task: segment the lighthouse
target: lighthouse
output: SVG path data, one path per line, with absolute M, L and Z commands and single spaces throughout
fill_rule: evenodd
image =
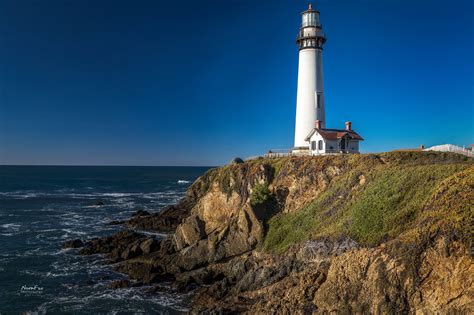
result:
M 320 19 L 320 12 L 313 9 L 310 3 L 308 9 L 301 13 L 302 19 L 301 26 L 296 41 L 299 48 L 298 80 L 297 87 L 296 116 L 294 147 L 292 151 L 296 153 L 308 150 L 308 143 L 305 139 L 315 126 L 315 121 L 320 121 L 321 127 L 324 128 L 326 120 L 325 113 L 325 103 L 324 99 L 322 51 L 326 38 L 322 30 Z
M 326 127 L 325 105 L 323 77 L 322 50 L 326 40 L 320 21 L 320 12 L 313 9 L 310 3 L 308 9 L 302 12 L 302 21 L 296 41 L 299 49 L 299 57 L 297 91 L 295 135 L 293 148 L 285 152 L 270 151 L 264 155 L 268 157 L 314 155 L 343 154 L 359 154 L 360 142 L 365 140 L 352 128 L 352 121 L 346 121 L 344 129 Z

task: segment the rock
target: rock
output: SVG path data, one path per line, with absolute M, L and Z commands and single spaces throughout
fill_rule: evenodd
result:
M 461 196 L 466 200 L 472 200 L 472 177 L 474 169 L 459 179 L 465 185 L 464 190 L 450 189 L 453 185 L 448 181 L 444 189 L 435 188 L 437 199 L 450 207 L 440 208 L 434 203 L 419 209 L 428 234 L 420 236 L 419 231 L 425 227 L 411 220 L 420 213 L 400 213 L 400 225 L 383 239 L 384 244 L 374 243 L 370 247 L 356 234 L 347 233 L 353 224 L 352 211 L 341 212 L 348 207 L 347 202 L 357 202 L 362 193 L 377 181 L 375 173 L 393 166 L 397 173 L 421 161 L 423 166 L 429 165 L 424 154 L 405 163 L 404 156 L 399 154 L 379 156 L 370 154 L 264 159 L 233 163 L 222 168 L 210 170 L 191 185 L 183 199 L 177 205 L 166 207 L 159 213 L 137 212 L 123 225 L 132 229 L 170 232 L 164 238 L 158 239 L 129 231 L 123 231 L 108 237 L 88 241 L 80 252 L 84 254 L 104 253 L 116 269 L 142 284 L 171 283 L 170 292 L 188 292 L 195 289 L 192 313 L 218 314 L 230 312 L 254 314 L 369 313 L 391 314 L 474 313 L 472 302 L 473 264 L 466 245 L 459 240 L 465 237 L 462 230 L 454 230 L 453 226 L 464 226 L 465 213 L 470 205 L 466 202 L 457 212 L 455 196 Z M 318 205 L 314 215 L 309 215 L 306 222 L 294 221 L 311 229 L 310 223 L 321 218 L 325 222 L 339 222 L 337 226 L 316 226 L 310 234 L 292 235 L 290 216 L 304 209 L 312 210 L 307 205 Z M 279 245 L 294 242 L 282 255 L 267 251 L 267 240 L 273 240 Z M 256 185 L 269 186 L 265 193 L 268 198 L 258 203 L 250 203 Z M 289 214 L 290 221 L 282 223 L 282 230 L 276 235 L 271 219 Z M 455 159 L 451 171 L 468 169 L 466 165 L 470 163 Z M 443 158 L 439 165 L 452 163 Z M 436 223 L 436 216 L 441 216 L 442 224 Z M 360 244 L 347 236 L 352 235 Z M 451 199 L 446 198 L 447 193 L 452 194 Z M 332 234 L 324 234 L 326 229 Z
M 94 203 L 94 206 L 103 206 L 106 204 L 102 201 L 98 201 Z
M 146 230 L 162 232 L 166 232 L 173 231 L 179 224 L 183 219 L 189 215 L 188 209 L 177 206 L 166 206 L 161 212 L 157 213 L 149 214 L 145 214 L 146 211 L 139 214 L 135 213 L 133 217 L 125 222 L 125 224 L 127 227 L 139 230 Z
M 142 250 L 141 250 L 139 242 L 135 242 L 137 243 L 133 243 L 126 248 L 126 249 L 121 252 L 120 257 L 123 259 L 130 259 L 138 256 L 142 254 Z
M 113 289 L 126 288 L 130 287 L 130 281 L 128 280 L 124 279 L 122 280 L 118 280 L 111 283 L 107 286 L 109 289 Z
M 236 158 L 232 159 L 231 163 L 229 163 L 234 165 L 237 164 L 241 164 L 245 162 L 239 157 L 234 157 Z
M 121 225 L 125 223 L 125 221 L 121 220 L 114 220 L 109 222 L 108 221 L 107 225 Z
M 66 249 L 69 248 L 79 248 L 84 246 L 84 244 L 82 240 L 78 239 L 73 239 L 75 240 L 66 241 L 66 242 L 62 244 L 62 248 Z
M 88 279 L 85 281 L 85 285 L 87 286 L 91 286 L 95 284 L 96 284 L 96 282 L 90 279 Z
M 177 248 L 179 250 L 185 247 L 193 244 L 197 242 L 206 236 L 204 223 L 198 216 L 194 215 L 185 219 L 183 223 L 178 226 L 176 230 L 174 235 Z
M 149 238 L 144 241 L 140 243 L 140 248 L 143 254 L 148 254 L 155 251 L 159 249 L 159 242 L 154 239 L 155 238 Z
M 113 262 L 116 262 L 124 259 L 128 259 L 135 257 L 141 253 L 141 250 L 138 244 L 146 239 L 147 237 L 131 231 L 121 231 L 109 237 L 94 239 L 86 242 L 80 252 L 80 254 L 86 255 L 97 254 L 106 254 L 109 259 Z
M 143 210 L 138 210 L 132 214 L 132 217 L 134 217 L 147 216 L 151 214 L 147 211 Z
M 143 291 L 150 294 L 163 293 L 176 293 L 174 289 L 168 286 L 159 284 L 157 285 L 150 286 Z

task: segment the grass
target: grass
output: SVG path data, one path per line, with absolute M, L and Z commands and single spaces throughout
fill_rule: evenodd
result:
M 283 252 L 291 245 L 311 238 L 348 236 L 360 243 L 366 245 L 375 245 L 385 240 L 396 237 L 406 230 L 411 223 L 415 222 L 424 207 L 445 179 L 469 167 L 469 164 L 455 163 L 444 163 L 434 164 L 426 163 L 426 157 L 419 166 L 414 163 L 405 163 L 408 153 L 399 153 L 384 157 L 391 159 L 391 165 L 384 165 L 373 168 L 366 168 L 362 165 L 332 181 L 326 191 L 304 207 L 294 213 L 282 213 L 272 218 L 269 222 L 269 228 L 264 241 L 264 249 L 279 253 Z M 361 174 L 365 177 L 365 183 L 360 185 Z
M 353 215 L 353 221 L 349 233 L 353 238 L 363 244 L 374 245 L 385 239 L 395 237 L 405 229 L 407 224 L 414 220 L 441 181 L 462 169 L 459 165 L 427 165 L 414 167 L 391 169 L 377 172 L 360 196 L 347 208 Z
M 402 235 L 400 239 L 410 241 L 416 241 L 422 236 L 426 235 L 430 236 L 440 232 L 447 234 L 454 233 L 469 246 L 474 239 L 474 167 L 470 167 L 449 177 L 441 182 L 431 196 L 423 210 L 413 223 L 407 229 Z
M 284 185 L 291 184 L 291 178 L 309 178 L 335 167 L 343 171 L 331 180 L 325 190 L 300 209 L 290 213 L 271 213 L 265 216 L 266 235 L 263 244 L 265 250 L 280 253 L 284 252 L 289 246 L 309 239 L 348 236 L 363 245 L 372 246 L 396 237 L 408 241 L 415 241 L 421 237 L 442 231 L 456 233 L 466 239 L 473 239 L 474 205 L 474 171 L 473 160 L 461 155 L 449 153 L 402 151 L 377 154 L 346 155 L 311 157 L 258 158 L 238 165 L 230 165 L 210 170 L 193 185 L 200 196 L 205 194 L 214 183 L 228 196 L 235 192 L 254 206 L 262 213 L 269 204 L 268 200 L 276 201 L 271 190 L 276 181 Z M 268 183 L 256 184 L 262 165 L 270 166 L 273 174 Z M 252 185 L 252 193 L 248 195 L 248 189 Z M 289 182 L 285 181 L 288 176 Z

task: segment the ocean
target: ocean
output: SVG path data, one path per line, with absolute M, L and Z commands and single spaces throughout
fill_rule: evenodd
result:
M 210 168 L 202 167 L 134 167 L 38 166 L 0 166 L 0 314 L 16 314 L 23 313 L 46 314 L 70 313 L 79 314 L 106 314 L 153 313 L 178 314 L 186 311 L 190 296 L 167 293 L 147 294 L 147 287 L 108 290 L 107 285 L 114 281 L 125 277 L 104 264 L 101 255 L 80 256 L 75 249 L 62 250 L 61 245 L 64 241 L 77 238 L 87 239 L 111 234 L 119 230 L 120 226 L 107 225 L 109 221 L 125 219 L 138 209 L 156 212 L 165 206 L 178 201 L 192 182 Z

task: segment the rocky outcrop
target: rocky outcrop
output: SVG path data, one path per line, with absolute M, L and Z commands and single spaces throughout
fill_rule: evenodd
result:
M 167 206 L 159 213 L 136 215 L 126 221 L 120 223 L 131 229 L 140 230 L 148 230 L 166 232 L 170 232 L 174 230 L 189 213 L 189 209 L 176 206 Z
M 145 236 L 131 231 L 122 231 L 106 238 L 96 238 L 85 242 L 80 250 L 80 254 L 86 255 L 97 254 L 105 254 L 111 263 L 127 260 L 142 255 L 146 255 L 158 249 L 160 242 L 154 238 L 149 236 Z
M 336 256 L 331 256 L 330 252 L 307 256 L 298 254 L 306 250 L 304 245 L 297 253 L 288 253 L 288 257 L 252 257 L 245 260 L 247 266 L 239 269 L 240 277 L 234 278 L 230 275 L 208 287 L 201 288 L 195 296 L 195 312 L 208 311 L 218 313 L 235 312 L 275 314 L 289 314 L 324 313 L 392 314 L 418 312 L 424 314 L 438 313 L 471 314 L 474 310 L 473 270 L 474 266 L 465 249 L 458 241 L 451 241 L 448 246 L 446 237 L 439 237 L 435 243 L 425 248 L 395 249 L 402 244 L 384 244 L 376 248 L 356 248 L 348 250 Z M 446 257 L 446 245 L 450 252 Z M 234 267 L 240 265 L 233 262 Z M 407 255 L 407 253 L 420 255 Z
M 79 248 L 84 246 L 84 244 L 82 240 L 78 239 L 73 239 L 75 240 L 69 240 L 62 244 L 62 248 L 64 249 L 73 248 Z
M 139 212 L 123 224 L 130 230 L 148 230 L 170 233 L 161 239 L 127 230 L 106 238 L 89 240 L 83 244 L 71 242 L 70 247 L 85 246 L 79 251 L 83 254 L 104 253 L 117 269 L 140 283 L 155 284 L 165 281 L 173 282 L 172 289 L 182 293 L 194 290 L 193 312 L 226 313 L 280 313 L 284 314 L 331 313 L 473 313 L 473 262 L 464 230 L 473 209 L 458 200 L 473 200 L 474 170 L 471 160 L 448 154 L 408 152 L 377 155 L 358 155 L 272 159 L 256 159 L 211 170 L 198 179 L 189 189 L 184 199 L 176 205 L 167 207 L 157 214 Z M 355 211 L 343 206 L 360 198 L 376 198 L 380 196 L 360 195 L 377 179 L 384 185 L 407 167 L 414 174 L 416 165 L 433 165 L 433 171 L 424 167 L 418 170 L 426 173 L 419 183 L 436 186 L 446 176 L 435 192 L 421 190 L 409 191 L 411 198 L 426 198 L 422 210 L 393 217 L 404 222 L 402 226 L 388 231 L 377 243 L 364 242 L 365 224 L 351 228 Z M 284 227 L 280 231 L 287 231 L 291 242 L 285 251 L 277 254 L 265 247 L 271 224 L 294 226 L 294 222 L 305 226 L 304 237 Z M 310 215 L 309 206 L 322 208 L 319 219 Z M 334 226 L 317 226 L 322 219 L 331 218 L 328 222 Z M 304 221 L 292 221 L 299 213 L 306 213 Z M 125 282 L 117 282 L 116 287 L 126 286 Z M 407 183 L 418 183 L 408 176 Z M 407 203 L 402 195 L 398 202 Z M 287 235 L 278 239 L 289 241 Z M 287 219 L 278 221 L 283 215 Z

